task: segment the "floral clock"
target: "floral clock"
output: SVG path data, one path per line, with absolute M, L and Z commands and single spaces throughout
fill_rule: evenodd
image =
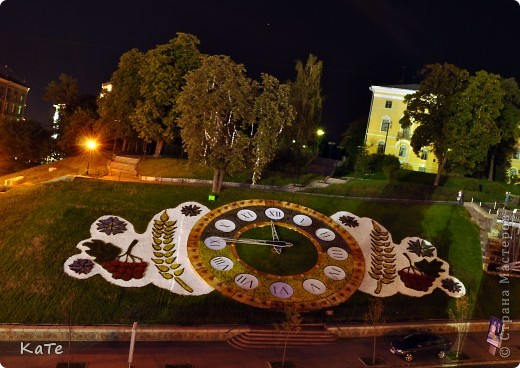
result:
M 272 200 L 260 200 L 256 199 L 230 203 L 207 213 L 195 224 L 190 233 L 187 244 L 189 258 L 193 268 L 207 283 L 223 294 L 236 300 L 253 306 L 274 309 L 282 309 L 289 304 L 296 306 L 301 310 L 310 310 L 330 307 L 346 301 L 358 288 L 363 280 L 364 270 L 364 261 L 362 253 L 356 241 L 347 231 L 330 218 L 316 211 L 297 204 Z M 285 257 L 290 263 L 289 252 L 303 252 L 303 241 L 310 241 L 317 255 L 315 263 L 288 275 L 283 269 L 275 273 L 256 268 L 256 262 L 247 261 L 242 258 L 239 246 L 254 247 L 267 247 L 275 257 L 279 257 L 282 265 Z M 297 241 L 287 241 L 279 231 L 287 228 L 298 235 L 291 237 Z M 251 230 L 265 228 L 262 236 L 250 237 L 250 233 L 259 234 Z

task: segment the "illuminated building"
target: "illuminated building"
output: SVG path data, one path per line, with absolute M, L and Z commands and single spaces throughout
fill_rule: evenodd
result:
M 419 125 L 416 122 L 409 127 L 404 129 L 399 122 L 403 116 L 406 109 L 405 96 L 416 92 L 419 86 L 417 85 L 400 85 L 396 86 L 371 86 L 370 89 L 373 93 L 368 122 L 365 137 L 365 146 L 369 154 L 378 153 L 397 156 L 403 169 L 432 173 L 436 173 L 438 168 L 437 160 L 430 148 L 424 147 L 418 156 L 415 154 L 410 144 L 414 129 Z
M 0 120 L 7 119 L 13 119 L 19 121 L 24 120 L 24 116 L 27 96 L 29 88 L 15 76 L 14 72 L 8 66 L 2 66 L 0 69 Z

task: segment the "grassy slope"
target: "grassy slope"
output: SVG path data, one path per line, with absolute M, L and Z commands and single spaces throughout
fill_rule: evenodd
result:
M 340 210 L 348 210 L 358 215 L 374 218 L 390 230 L 396 243 L 406 236 L 422 236 L 438 247 L 440 257 L 449 260 L 453 273 L 465 283 L 469 293 L 477 298 L 475 317 L 486 318 L 490 315 L 500 316 L 501 288 L 497 278 L 482 273 L 478 229 L 469 220 L 465 211 L 460 207 L 448 205 L 399 205 L 298 194 L 226 189 L 215 203 L 207 202 L 208 188 L 153 185 L 134 183 L 87 181 L 75 181 L 16 188 L 0 195 L 0 281 L 0 323 L 129 323 L 136 320 L 146 323 L 200 324 L 215 323 L 264 323 L 279 319 L 279 315 L 240 304 L 221 296 L 216 292 L 200 297 L 187 297 L 177 296 L 154 286 L 132 289 L 113 286 L 98 276 L 85 280 L 78 280 L 65 275 L 62 268 L 65 260 L 78 251 L 75 247 L 78 242 L 89 237 L 89 225 L 101 215 L 111 214 L 123 217 L 132 223 L 138 232 L 142 232 L 154 214 L 188 200 L 195 200 L 211 208 L 232 201 L 247 198 L 269 198 L 293 201 L 320 211 L 328 215 Z M 432 295 L 420 298 L 397 296 L 385 299 L 387 320 L 436 318 L 448 318 L 447 309 L 453 307 L 453 301 L 442 292 L 436 291 Z M 369 297 L 359 291 L 347 302 L 337 307 L 333 318 L 338 321 L 361 320 L 366 310 Z M 512 295 L 520 295 L 520 282 L 516 280 L 506 286 Z M 323 311 L 306 316 L 309 320 L 323 321 Z M 510 314 L 512 319 L 520 317 L 520 305 L 516 304 Z

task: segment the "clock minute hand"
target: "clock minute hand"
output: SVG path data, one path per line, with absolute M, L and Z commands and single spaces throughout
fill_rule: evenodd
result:
M 237 238 L 220 238 L 223 240 L 227 242 L 242 243 L 256 245 L 267 245 L 275 247 L 292 247 L 293 245 L 292 243 L 284 241 L 278 240 L 269 240 L 257 239 Z

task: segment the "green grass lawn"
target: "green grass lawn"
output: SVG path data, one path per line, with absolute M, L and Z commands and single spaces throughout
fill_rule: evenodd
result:
M 380 222 L 392 232 L 394 243 L 408 236 L 419 236 L 429 240 L 438 248 L 440 257 L 449 261 L 454 275 L 464 282 L 469 293 L 477 299 L 474 317 L 484 318 L 501 313 L 501 296 L 498 278 L 482 273 L 478 229 L 469 219 L 463 207 L 448 205 L 401 205 L 295 193 L 227 189 L 220 194 L 216 202 L 208 202 L 209 188 L 82 180 L 71 182 L 58 182 L 12 189 L 0 195 L 0 296 L 0 323 L 48 323 L 103 324 L 139 322 L 146 324 L 185 324 L 270 323 L 284 319 L 282 314 L 247 306 L 213 292 L 205 296 L 189 297 L 176 295 L 152 285 L 141 288 L 123 288 L 112 285 L 98 275 L 82 281 L 68 276 L 63 272 L 63 264 L 67 258 L 78 252 L 77 243 L 90 237 L 89 227 L 96 218 L 108 214 L 123 217 L 134 225 L 137 232 L 144 232 L 148 223 L 156 213 L 189 200 L 197 201 L 212 208 L 237 200 L 254 198 L 279 199 L 294 202 L 330 215 L 340 210 L 348 210 L 360 216 L 368 216 Z M 448 318 L 447 310 L 455 304 L 442 292 L 436 291 L 428 296 L 416 298 L 399 295 L 385 299 L 385 317 L 386 321 L 416 319 L 437 319 Z M 306 314 L 306 322 L 321 322 L 325 319 L 341 322 L 363 320 L 370 297 L 358 291 L 350 300 L 336 307 L 333 317 L 325 316 L 323 311 Z M 508 286 L 511 295 L 520 295 L 520 283 L 513 279 Z M 520 303 L 512 304 L 510 317 L 514 319 L 520 316 Z
M 293 247 L 287 247 L 282 249 L 282 254 L 277 254 L 271 246 L 262 245 L 236 244 L 237 253 L 242 261 L 258 270 L 266 273 L 285 276 L 301 274 L 311 269 L 316 263 L 318 259 L 318 254 L 314 245 L 308 238 L 293 230 L 279 226 L 277 226 L 277 230 L 279 237 L 285 241 L 293 243 Z M 242 234 L 240 238 L 257 239 L 271 239 L 271 227 L 266 226 L 250 229 Z

